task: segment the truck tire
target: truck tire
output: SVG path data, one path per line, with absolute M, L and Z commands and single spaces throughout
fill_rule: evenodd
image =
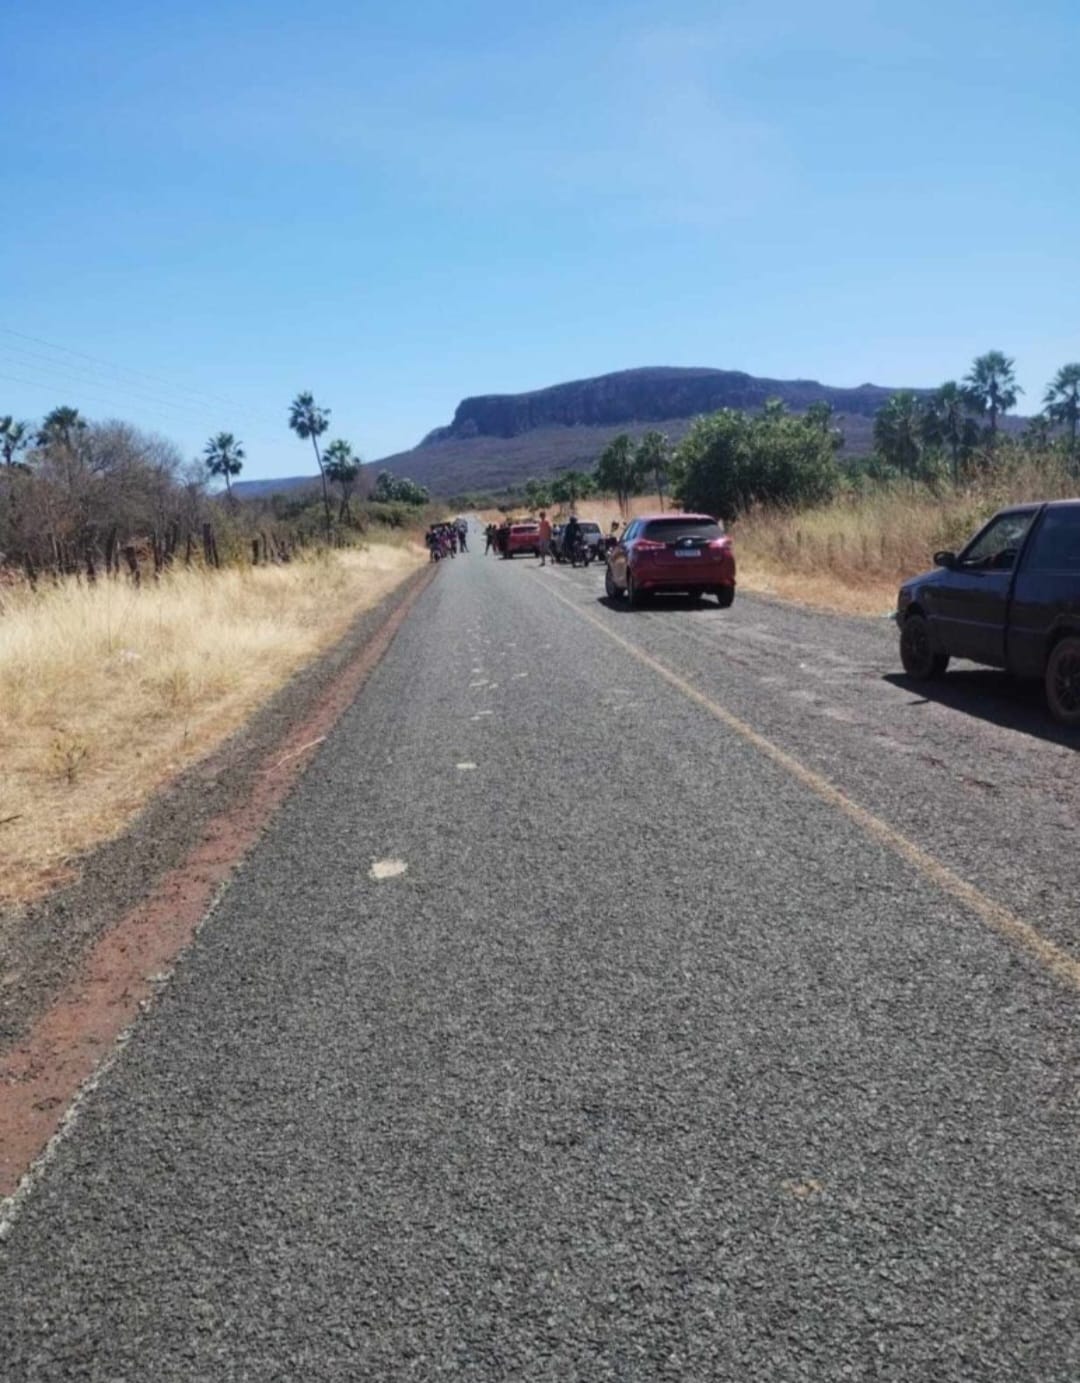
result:
M 946 671 L 949 660 L 948 655 L 935 651 L 931 638 L 929 625 L 924 615 L 916 612 L 907 616 L 900 630 L 900 658 L 906 674 L 919 680 L 933 680 L 941 677 Z
M 1080 636 L 1065 636 L 1051 650 L 1045 672 L 1045 690 L 1048 706 L 1055 720 L 1066 726 L 1080 726 Z

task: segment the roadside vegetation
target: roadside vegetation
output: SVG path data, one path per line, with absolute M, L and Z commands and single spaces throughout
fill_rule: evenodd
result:
M 177 568 L 137 588 L 129 580 L 89 582 L 69 578 L 32 587 L 25 581 L 3 588 L 0 618 L 0 908 L 27 900 L 68 876 L 75 856 L 118 832 L 158 788 L 222 741 L 298 669 L 341 636 L 359 611 L 371 606 L 419 566 L 425 554 L 417 543 L 403 534 L 367 547 L 313 549 L 284 564 L 232 564 L 219 571 Z
M 384 473 L 360 496 L 361 462 L 344 438 L 319 446 L 330 412 L 300 393 L 288 413 L 289 427 L 314 448 L 318 469 L 311 490 L 239 502 L 231 490 L 247 459 L 241 439 L 225 429 L 211 436 L 199 458 L 187 461 L 170 442 L 117 421 L 93 422 L 71 406 L 56 408 L 35 424 L 0 416 L 0 909 L 25 901 L 70 874 L 76 856 L 121 830 L 155 790 L 222 741 L 298 669 L 342 636 L 358 613 L 376 603 L 423 561 L 420 531 L 434 515 L 425 489 Z
M 768 402 L 759 414 L 727 409 L 696 419 L 677 444 L 654 430 L 635 441 L 626 433 L 608 443 L 591 472 L 566 471 L 547 481 L 532 480 L 499 507 L 502 513 L 576 507 L 605 524 L 673 503 L 722 517 L 736 537 L 740 584 L 747 588 L 844 612 L 879 614 L 891 609 L 900 580 L 928 566 L 935 550 L 958 547 L 996 510 L 1013 502 L 1080 495 L 1080 363 L 1064 365 L 1046 387 L 1042 408 L 1020 429 L 1010 415 L 1020 401 L 1013 360 L 996 349 L 976 358 L 966 376 L 926 391 L 901 391 L 890 398 L 874 419 L 874 453 L 856 458 L 844 455 L 843 435 L 827 402 L 814 405 L 802 415 L 790 414 L 780 401 Z

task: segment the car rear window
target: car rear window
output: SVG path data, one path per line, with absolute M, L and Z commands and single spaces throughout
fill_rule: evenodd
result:
M 687 538 L 710 540 L 723 536 L 723 528 L 719 522 L 709 519 L 664 518 L 651 520 L 647 523 L 639 536 L 649 540 L 670 543 Z
M 587 533 L 598 533 L 600 530 L 598 524 L 590 522 L 581 522 L 579 526 L 581 531 Z

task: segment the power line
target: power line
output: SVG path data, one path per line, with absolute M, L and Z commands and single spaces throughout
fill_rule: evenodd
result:
M 37 375 L 59 380 L 57 387 L 64 388 L 104 390 L 116 397 L 133 399 L 144 404 L 148 403 L 190 415 L 211 412 L 211 405 L 173 398 L 165 398 L 146 392 L 142 387 L 125 382 L 120 383 L 87 373 L 80 368 L 57 363 L 50 358 L 34 352 L 17 353 L 0 343 L 0 362 L 17 369 L 30 371 Z M 221 405 L 213 405 L 213 412 L 220 413 L 225 412 Z
M 51 394 L 54 401 L 59 387 L 53 382 L 0 373 L 0 380 L 17 384 Z M 116 395 L 104 396 L 91 389 L 79 386 L 80 402 L 84 398 L 97 405 L 112 409 L 117 406 L 118 401 Z M 253 433 L 249 428 L 241 428 L 247 435 L 244 445 L 269 447 L 278 445 Z M 200 418 L 198 425 L 199 430 L 213 427 L 213 423 L 208 424 L 206 418 Z M 243 420 L 231 420 L 239 431 Z M 194 427 L 193 419 L 189 414 L 188 425 Z M 145 402 L 139 401 L 142 408 L 147 406 Z M 174 408 L 173 404 L 164 407 Z M 104 388 L 110 387 L 105 383 Z
M 21 340 L 45 347 L 49 350 L 76 357 L 119 374 L 126 374 L 148 380 L 173 392 L 185 393 L 199 399 L 235 409 L 242 407 L 236 401 L 209 391 L 176 384 L 159 376 L 109 361 L 99 357 L 0 325 L 0 333 Z

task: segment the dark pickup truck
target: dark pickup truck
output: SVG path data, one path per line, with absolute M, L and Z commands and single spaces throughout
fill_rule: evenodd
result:
M 1003 669 L 1020 676 L 1043 678 L 1050 711 L 1063 725 L 1080 726 L 1080 499 L 1018 505 L 997 513 L 959 554 L 946 551 L 935 553 L 936 570 L 911 579 L 900 589 L 896 616 L 900 631 L 900 655 L 906 673 L 923 680 L 942 676 L 952 656 Z

